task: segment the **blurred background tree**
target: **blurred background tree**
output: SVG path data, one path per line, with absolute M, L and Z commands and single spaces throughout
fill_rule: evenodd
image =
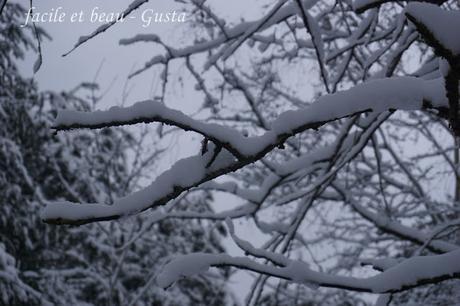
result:
M 28 50 L 38 51 L 34 28 L 19 28 L 24 8 L 16 3 L 6 3 L 0 17 L 0 143 L 0 305 L 223 305 L 228 298 L 224 273 L 184 280 L 168 292 L 152 286 L 152 280 L 167 257 L 173 253 L 185 253 L 201 249 L 211 252 L 222 252 L 219 232 L 203 222 L 190 222 L 179 227 L 175 220 L 152 223 L 145 215 L 117 223 L 91 225 L 83 227 L 51 227 L 43 223 L 39 212 L 49 200 L 69 199 L 75 201 L 108 202 L 137 188 L 140 180 L 154 169 L 156 160 L 163 152 L 153 137 L 148 137 L 149 149 L 142 145 L 147 142 L 146 131 L 129 131 L 125 129 L 105 129 L 100 132 L 80 131 L 68 134 L 55 133 L 50 129 L 57 109 L 68 108 L 88 111 L 94 109 L 101 97 L 98 84 L 84 83 L 69 91 L 58 92 L 40 91 L 33 80 L 22 77 L 17 68 L 17 62 L 23 58 Z M 208 206 L 213 197 L 206 193 L 199 193 L 189 200 L 197 209 Z M 40 39 L 48 39 L 45 32 L 37 26 L 36 33 Z

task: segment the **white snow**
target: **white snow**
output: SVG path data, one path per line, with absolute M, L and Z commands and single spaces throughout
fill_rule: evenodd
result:
M 188 277 L 204 272 L 209 269 L 210 266 L 218 264 L 220 257 L 213 254 L 199 253 L 192 254 L 186 255 L 176 257 L 164 266 L 161 274 L 157 278 L 157 283 L 160 287 L 165 288 L 169 287 L 175 282 L 181 278 Z M 224 257 L 227 255 L 220 255 Z
M 312 127 L 357 113 L 368 111 L 377 113 L 389 110 L 421 110 L 425 101 L 433 107 L 448 107 L 442 79 L 426 81 L 415 77 L 397 77 L 374 80 L 356 86 L 349 90 L 323 96 L 315 103 L 303 109 L 288 111 L 280 115 L 271 125 L 271 130 L 260 136 L 246 137 L 238 131 L 229 127 L 198 121 L 176 110 L 169 109 L 165 105 L 151 101 L 143 101 L 126 108 L 114 107 L 106 111 L 87 112 L 69 111 L 60 111 L 56 119 L 56 126 L 61 129 L 90 127 L 96 128 L 143 122 L 161 122 L 174 125 L 185 130 L 192 130 L 225 147 L 208 170 L 206 166 L 213 156 L 214 150 L 210 150 L 203 156 L 199 155 L 181 160 L 161 175 L 147 188 L 117 200 L 111 205 L 98 204 L 76 205 L 67 202 L 48 205 L 43 214 L 44 220 L 76 220 L 106 217 L 110 215 L 122 216 L 140 212 L 154 205 L 163 205 L 175 191 L 176 187 L 183 191 L 215 178 L 207 174 L 222 171 L 219 176 L 232 170 L 232 166 L 243 167 L 245 163 L 239 164 L 235 156 L 254 161 L 258 159 L 257 155 L 268 151 L 276 145 L 280 135 L 293 135 Z M 268 190 L 274 181 L 267 183 L 262 189 Z
M 423 93 L 424 81 L 413 77 L 397 77 L 374 80 L 355 86 L 349 90 L 321 97 L 318 101 L 303 111 L 289 111 L 280 115 L 278 119 L 272 124 L 272 130 L 278 133 L 282 131 L 287 132 L 305 124 L 309 122 L 316 122 L 327 121 L 367 110 L 377 112 L 381 112 L 392 109 L 411 110 L 421 109 L 423 100 Z
M 443 277 L 451 277 L 455 275 L 460 275 L 460 249 L 446 254 L 409 258 L 377 275 L 372 277 L 362 278 L 348 277 L 328 274 L 311 270 L 307 264 L 301 261 L 291 260 L 287 266 L 280 268 L 256 262 L 243 257 L 233 257 L 223 254 L 194 253 L 177 257 L 165 265 L 157 280 L 158 285 L 164 288 L 168 287 L 183 277 L 191 276 L 204 271 L 213 266 L 234 266 L 293 281 L 297 283 L 308 284 L 312 286 L 329 286 L 353 289 L 376 293 L 386 293 L 393 292 L 422 283 L 422 282 Z
M 385 1 L 383 0 L 354 0 L 352 4 L 353 8 L 353 10 L 358 11 L 360 11 L 367 7 L 372 6 L 370 5 L 381 3 Z
M 113 20 L 113 21 L 100 25 L 97 29 L 90 34 L 79 37 L 79 38 L 73 48 L 68 52 L 63 55 L 63 56 L 67 56 L 69 54 L 81 45 L 93 38 L 104 32 L 117 23 L 117 20 Z M 150 0 L 133 0 L 129 5 L 121 14 L 121 18 L 123 18 L 129 15 L 130 14 L 145 3 L 146 3 Z
M 435 38 L 443 47 L 451 52 L 453 56 L 460 55 L 460 40 L 458 36 L 458 31 L 460 28 L 460 11 L 449 11 L 441 9 L 439 6 L 427 3 L 409 3 L 406 8 L 406 14 L 411 16 L 418 21 L 417 22 L 422 24 L 433 34 Z

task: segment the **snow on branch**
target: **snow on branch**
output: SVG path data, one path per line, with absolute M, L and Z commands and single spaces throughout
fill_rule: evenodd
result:
M 360 14 L 370 9 L 378 7 L 384 3 L 395 2 L 397 2 L 393 0 L 354 0 L 352 6 L 353 4 L 353 10 L 358 13 Z M 426 2 L 435 4 L 439 5 L 447 1 L 443 0 L 425 0 L 422 2 Z M 408 0 L 408 2 L 416 2 L 420 0 L 418 0 Z
M 324 287 L 337 288 L 363 292 L 378 293 L 394 293 L 404 291 L 415 287 L 460 277 L 460 249 L 441 255 L 412 257 L 392 266 L 375 276 L 366 278 L 360 278 L 332 275 L 312 270 L 305 262 L 294 260 L 288 260 L 289 264 L 284 267 L 278 267 L 262 264 L 244 257 L 234 257 L 224 254 L 195 253 L 176 257 L 164 266 L 162 271 L 158 277 L 156 282 L 165 289 L 183 277 L 188 277 L 205 271 L 211 267 L 231 266 L 291 281 L 296 283 Z
M 376 225 L 380 229 L 385 232 L 392 234 L 405 240 L 411 241 L 422 246 L 430 237 L 419 230 L 406 226 L 394 220 L 392 220 L 382 214 L 373 213 L 355 201 L 350 201 L 351 205 L 355 211 L 361 215 L 362 217 Z M 427 248 L 434 252 L 439 253 L 449 252 L 460 248 L 457 245 L 440 240 L 432 240 L 427 246 Z
M 445 78 L 446 95 L 449 101 L 449 123 L 456 136 L 460 136 L 459 108 L 458 104 L 459 96 L 459 84 L 460 76 L 458 71 L 460 70 L 460 40 L 457 39 L 458 35 L 457 30 L 460 26 L 460 11 L 444 10 L 433 4 L 415 3 L 411 3 L 406 8 L 406 16 L 416 27 L 418 31 L 423 37 L 427 44 L 434 48 L 435 54 L 441 57 L 440 65 L 440 70 Z
M 322 32 L 317 20 L 312 16 L 309 13 L 304 7 L 301 0 L 295 0 L 299 8 L 301 18 L 302 18 L 305 28 L 307 32 L 311 37 L 312 42 L 316 54 L 320 69 L 320 74 L 326 89 L 327 93 L 330 93 L 330 89 L 328 83 L 328 78 L 327 71 L 324 65 L 324 44 L 322 38 Z
M 276 12 L 288 1 L 284 0 L 279 0 L 277 4 L 262 18 L 247 29 L 241 37 L 233 44 L 228 48 L 226 48 L 222 55 L 223 61 L 229 58 L 243 43 L 245 41 L 251 36 L 262 28 L 263 28 L 265 23 L 276 14 Z
M 231 128 L 215 124 L 204 123 L 191 118 L 179 111 L 170 109 L 162 104 L 149 101 L 139 102 L 129 107 L 113 107 L 106 111 L 83 112 L 63 110 L 58 112 L 55 124 L 55 129 L 60 130 L 79 128 L 91 128 L 96 129 L 105 127 L 153 122 L 160 122 L 176 126 L 185 130 L 194 131 L 221 145 L 237 157 L 256 155 L 270 147 L 280 139 L 285 140 L 286 136 L 290 136 L 308 129 L 317 128 L 325 123 L 349 116 L 357 113 L 368 112 L 382 112 L 388 110 L 419 110 L 423 108 L 447 108 L 447 102 L 443 95 L 442 80 L 425 81 L 414 77 L 397 77 L 371 81 L 356 86 L 349 90 L 321 97 L 312 105 L 302 109 L 288 111 L 281 114 L 271 125 L 271 130 L 260 136 L 246 137 L 241 133 Z
M 413 22 L 428 44 L 433 47 L 438 54 L 448 59 L 458 58 L 460 55 L 460 41 L 458 38 L 458 30 L 460 27 L 460 11 L 449 11 L 441 9 L 439 6 L 427 3 L 410 3 L 406 8 L 406 16 Z
M 154 42 L 162 45 L 168 50 L 167 55 L 157 55 L 143 65 L 145 66 L 129 75 L 132 77 L 141 73 L 157 64 L 164 64 L 173 59 L 184 58 L 196 54 L 213 50 L 224 45 L 221 51 L 217 52 L 214 56 L 211 56 L 204 66 L 208 68 L 225 54 L 225 58 L 231 55 L 248 37 L 258 32 L 261 32 L 276 24 L 279 24 L 292 16 L 296 15 L 298 11 L 297 4 L 288 2 L 284 4 L 285 1 L 280 1 L 272 10 L 258 20 L 239 23 L 233 27 L 225 28 L 223 33 L 215 39 L 197 43 L 178 49 L 167 46 L 155 35 L 151 35 L 139 34 L 131 38 L 125 39 L 121 39 L 119 42 L 120 45 L 127 45 L 139 42 Z M 303 6 L 307 11 L 317 2 L 308 0 L 302 0 Z
M 140 123 L 144 123 L 157 122 L 175 126 L 187 131 L 194 131 L 221 145 L 236 156 L 240 156 L 238 148 L 247 145 L 243 135 L 235 130 L 214 124 L 201 122 L 193 119 L 179 111 L 170 109 L 163 104 L 151 100 L 147 100 L 135 104 L 129 107 L 113 107 L 106 111 L 85 112 L 68 110 L 59 111 L 55 121 L 55 129 L 59 131 L 78 128 L 88 128 L 95 129 L 112 126 L 129 125 Z
M 59 224 L 82 224 L 92 222 L 117 219 L 132 214 L 163 205 L 183 192 L 218 177 L 240 169 L 249 164 L 258 161 L 274 149 L 281 146 L 289 137 L 310 129 L 316 129 L 325 124 L 338 119 L 365 112 L 381 112 L 389 110 L 418 110 L 429 108 L 441 110 L 448 108 L 441 79 L 428 81 L 412 77 L 397 77 L 370 81 L 346 91 L 320 97 L 317 102 L 306 108 L 284 112 L 270 125 L 271 129 L 260 136 L 246 137 L 236 130 L 228 127 L 200 122 L 179 112 L 149 101 L 140 102 L 128 108 L 113 108 L 106 111 L 88 112 L 59 111 L 55 126 L 59 130 L 75 128 L 98 128 L 146 122 L 161 122 L 174 125 L 184 129 L 194 131 L 211 140 L 215 146 L 224 148 L 221 152 L 209 149 L 207 153 L 180 160 L 168 170 L 161 175 L 147 188 L 115 201 L 112 205 L 98 204 L 51 203 L 45 209 L 42 216 L 45 222 Z
M 42 218 L 46 223 L 61 224 L 73 224 L 78 225 L 93 222 L 118 219 L 124 216 L 135 214 L 150 208 L 166 204 L 168 201 L 177 197 L 183 192 L 196 186 L 203 182 L 215 177 L 219 176 L 220 172 L 224 170 L 230 173 L 229 167 L 234 165 L 234 158 L 228 151 L 222 150 L 211 166 L 208 166 L 209 161 L 214 158 L 214 152 L 210 149 L 207 153 L 183 159 L 175 163 L 171 168 L 160 175 L 151 185 L 146 188 L 122 198 L 116 199 L 113 204 L 109 205 L 103 204 L 79 204 L 68 202 L 59 202 L 49 203 L 42 213 Z
M 63 58 L 71 53 L 81 45 L 85 43 L 91 39 L 106 31 L 111 27 L 117 23 L 117 20 L 112 21 L 104 24 L 98 27 L 95 31 L 88 35 L 80 37 L 77 42 L 71 50 L 64 54 L 63 53 Z M 150 0 L 135 0 L 121 13 L 119 18 L 116 19 L 122 19 L 123 19 L 141 6 L 149 1 Z
M 257 258 L 263 258 L 268 260 L 272 262 L 277 265 L 283 266 L 287 266 L 289 264 L 289 260 L 283 256 L 279 254 L 268 251 L 264 249 L 255 248 L 252 244 L 247 241 L 240 238 L 236 235 L 234 230 L 234 226 L 230 218 L 227 218 L 226 221 L 227 226 L 229 229 L 230 234 L 232 238 L 237 245 L 239 247 L 244 250 L 246 254 L 249 254 Z

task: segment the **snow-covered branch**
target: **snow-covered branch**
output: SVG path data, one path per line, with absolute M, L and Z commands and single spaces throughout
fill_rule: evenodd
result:
M 362 292 L 379 293 L 392 293 L 399 292 L 420 286 L 460 277 L 460 264 L 458 260 L 460 249 L 441 255 L 412 257 L 392 266 L 375 276 L 366 278 L 360 278 L 332 275 L 310 269 L 306 263 L 294 260 L 290 260 L 288 265 L 284 267 L 276 267 L 259 263 L 244 257 L 234 257 L 224 254 L 215 254 L 195 253 L 176 257 L 163 267 L 163 271 L 156 280 L 159 285 L 165 288 L 182 278 L 191 276 L 205 271 L 211 267 L 231 266 L 291 281 L 296 283 L 314 286 L 337 288 Z
M 442 80 L 425 81 L 414 77 L 402 77 L 375 80 L 356 86 L 349 90 L 324 96 L 310 106 L 303 109 L 288 111 L 280 115 L 271 125 L 271 130 L 260 136 L 246 137 L 241 133 L 228 127 L 199 122 L 181 113 L 152 102 L 144 101 L 127 108 L 113 108 L 109 110 L 90 113 L 71 111 L 60 111 L 56 120 L 56 128 L 60 130 L 75 128 L 97 128 L 146 122 L 162 122 L 197 132 L 225 148 L 210 168 L 208 164 L 215 156 L 211 149 L 205 154 L 187 158 L 179 161 L 154 181 L 149 187 L 131 195 L 116 200 L 112 205 L 98 204 L 89 204 L 77 205 L 67 202 L 49 204 L 45 209 L 42 217 L 47 223 L 81 224 L 90 222 L 117 219 L 126 215 L 138 213 L 147 209 L 163 205 L 183 192 L 215 178 L 239 169 L 260 159 L 275 148 L 280 146 L 290 137 L 310 129 L 316 129 L 328 122 L 364 112 L 382 112 L 388 110 L 421 110 L 430 108 L 440 110 L 447 108 L 446 98 L 443 94 Z

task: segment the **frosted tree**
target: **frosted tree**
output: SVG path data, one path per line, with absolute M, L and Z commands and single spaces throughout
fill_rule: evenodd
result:
M 136 132 L 118 129 L 107 129 L 100 132 L 86 131 L 56 135 L 50 130 L 57 109 L 67 108 L 91 111 L 102 96 L 96 84 L 84 83 L 71 90 L 59 93 L 38 90 L 34 81 L 20 76 L 16 63 L 26 55 L 27 48 L 38 51 L 36 38 L 46 39 L 46 34 L 39 28 L 19 28 L 23 7 L 16 3 L 6 3 L 0 16 L 0 116 L 2 124 L 0 128 L 0 267 L 0 305 L 152 305 L 156 304 L 171 305 L 223 304 L 227 296 L 223 283 L 226 272 L 219 276 L 220 282 L 208 277 L 198 276 L 179 283 L 172 291 L 167 292 L 151 286 L 151 280 L 171 253 L 188 253 L 202 248 L 212 253 L 221 252 L 218 230 L 207 229 L 208 223 L 191 222 L 178 231 L 173 219 L 155 223 L 141 215 L 124 223 L 96 224 L 86 227 L 52 228 L 43 223 L 39 212 L 48 202 L 64 199 L 110 202 L 112 197 L 118 197 L 135 189 L 165 150 L 155 144 L 156 138 L 148 135 L 146 130 Z M 203 191 L 186 200 L 198 211 L 208 206 L 212 196 Z
M 113 200 L 110 204 L 63 201 L 49 204 L 41 216 L 46 223 L 80 225 L 123 218 L 149 211 L 153 219 L 205 220 L 225 223 L 234 241 L 246 253 L 244 257 L 198 252 L 178 256 L 166 264 L 155 282 L 167 289 L 178 280 L 205 272 L 210 267 L 233 267 L 248 270 L 256 277 L 246 301 L 247 305 L 310 305 L 368 305 L 372 299 L 362 293 L 378 295 L 378 305 L 451 303 L 458 300 L 460 268 L 458 238 L 460 202 L 458 93 L 460 41 L 456 32 L 460 25 L 460 13 L 455 1 L 411 2 L 407 5 L 392 1 L 365 0 L 345 1 L 267 1 L 256 20 L 226 20 L 221 17 L 218 3 L 194 0 L 183 3 L 196 33 L 192 40 L 181 45 L 172 45 L 158 34 L 139 35 L 119 41 L 124 46 L 144 41 L 161 46 L 165 52 L 155 55 L 130 77 L 160 66 L 163 84 L 158 101 L 141 101 L 127 107 L 91 112 L 64 110 L 58 112 L 54 127 L 58 132 L 73 129 L 95 129 L 143 123 L 156 123 L 199 134 L 203 137 L 201 150 L 191 157 L 179 160 L 144 189 Z M 202 95 L 203 102 L 199 118 L 168 108 L 168 84 L 177 76 L 168 68 L 178 62 L 185 66 L 190 80 Z M 203 191 L 230 194 L 241 205 L 221 212 L 189 210 L 187 206 L 176 209 L 174 199 Z M 247 218 L 270 237 L 262 246 L 253 246 L 246 237 L 236 236 L 232 219 Z M 74 50 L 113 26 L 108 24 L 77 40 Z M 125 11 L 126 16 L 149 1 L 134 1 Z

